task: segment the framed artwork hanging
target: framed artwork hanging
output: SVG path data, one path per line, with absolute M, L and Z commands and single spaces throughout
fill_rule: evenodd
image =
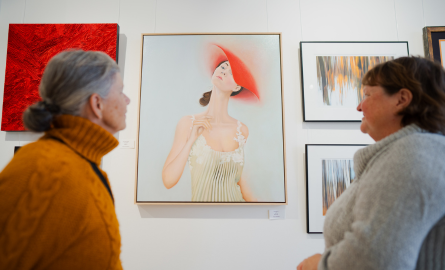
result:
M 285 148 L 282 94 L 281 33 L 260 33 L 201 33 L 197 34 L 142 34 L 141 79 L 139 110 L 139 125 L 137 145 L 137 169 L 135 191 L 135 204 L 286 204 Z
M 380 63 L 403 56 L 409 55 L 408 46 L 408 42 L 300 42 L 303 110 L 304 122 L 360 122 L 362 118 L 362 113 L 355 110 L 357 106 L 361 101 L 363 96 L 363 86 L 361 82 L 362 78 L 366 72 L 374 66 Z
M 78 49 L 98 51 L 103 51 L 116 61 L 118 60 L 118 46 L 119 28 L 118 24 L 10 24 L 9 28 L 3 103 L 1 127 L 1 131 L 21 131 L 25 130 L 22 122 L 22 114 L 26 108 L 36 102 L 40 101 L 39 91 L 38 89 L 43 72 L 49 60 L 58 53 L 68 49 Z
M 323 226 L 326 212 L 330 206 L 347 188 L 353 181 L 355 177 L 353 159 L 355 152 L 360 149 L 368 145 L 340 145 L 318 144 L 306 144 L 306 189 L 307 211 L 307 233 L 312 234 L 323 233 Z
M 440 62 L 445 69 L 445 26 L 441 26 L 439 27 L 423 27 L 423 37 L 425 57 L 430 59 L 434 61 Z

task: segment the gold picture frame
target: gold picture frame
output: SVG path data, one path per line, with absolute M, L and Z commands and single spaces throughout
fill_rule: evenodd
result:
M 141 54 L 140 87 L 138 106 L 138 136 L 136 142 L 136 169 L 134 203 L 140 205 L 273 205 L 287 205 L 287 183 L 284 120 L 284 110 L 283 93 L 281 33 L 153 33 L 141 35 Z M 204 39 L 214 45 L 220 45 L 236 53 L 241 60 L 252 51 L 262 54 L 259 58 L 252 57 L 251 60 L 274 56 L 274 87 L 267 90 L 274 91 L 275 99 L 273 114 L 277 117 L 266 120 L 279 124 L 272 127 L 275 131 L 275 150 L 280 149 L 271 159 L 279 162 L 271 162 L 270 164 L 280 163 L 273 168 L 269 168 L 269 172 L 263 166 L 268 163 L 256 164 L 258 172 L 264 172 L 264 179 L 254 178 L 257 183 L 271 182 L 280 184 L 274 187 L 271 192 L 275 192 L 280 195 L 277 200 L 269 200 L 259 197 L 257 201 L 236 202 L 222 201 L 196 201 L 180 199 L 179 200 L 163 199 L 159 193 L 166 194 L 165 187 L 160 185 L 163 180 L 161 176 L 162 166 L 160 162 L 164 163 L 166 155 L 165 147 L 160 151 L 149 146 L 147 137 L 155 131 L 165 127 L 171 128 L 176 126 L 177 122 L 167 120 L 164 125 L 148 124 L 150 118 L 157 116 L 153 114 L 155 104 L 146 101 L 158 98 L 157 104 L 166 104 L 166 100 L 159 97 L 167 93 L 171 97 L 178 97 L 175 88 L 166 86 L 161 94 L 148 97 L 160 88 L 154 85 L 165 86 L 157 83 L 156 79 L 165 75 L 165 70 L 188 72 L 183 70 L 180 65 L 170 65 L 168 69 L 161 67 L 165 63 L 163 58 L 155 58 L 162 54 L 180 58 L 185 55 L 196 53 L 196 48 L 186 46 L 187 42 L 194 39 Z M 258 136 L 261 135 L 256 126 L 249 123 L 245 116 L 259 109 L 251 107 L 245 110 L 244 118 L 240 121 L 249 125 L 249 136 L 247 143 L 251 149 L 258 145 Z M 275 39 L 275 44 L 271 55 L 269 51 L 260 52 L 263 45 L 256 47 L 255 40 L 261 40 L 261 37 Z M 153 41 L 171 39 L 161 46 L 155 47 Z M 170 145 L 173 137 L 171 130 L 164 133 L 172 138 L 168 138 Z M 240 40 L 247 41 L 251 49 L 246 46 L 240 46 Z M 158 74 L 148 76 L 145 69 Z M 150 157 L 146 154 L 150 151 L 157 153 Z M 161 83 L 169 84 L 176 79 L 172 79 Z M 246 171 L 247 163 L 252 161 L 246 157 Z M 195 62 L 189 65 L 196 69 Z M 247 61 L 246 66 L 253 65 Z M 269 173 L 275 169 L 276 173 Z M 158 162 L 157 166 L 151 163 Z M 239 46 L 243 48 L 233 49 Z M 165 115 L 161 111 L 159 115 Z M 257 137 L 255 143 L 253 137 Z M 153 84 L 147 86 L 149 82 Z M 187 162 L 185 167 L 189 167 Z
M 445 49 L 445 26 L 438 26 L 432 27 L 428 26 L 423 28 L 423 37 L 425 57 L 430 59 L 433 61 L 437 61 L 441 63 L 444 68 L 445 66 L 445 56 L 443 52 Z

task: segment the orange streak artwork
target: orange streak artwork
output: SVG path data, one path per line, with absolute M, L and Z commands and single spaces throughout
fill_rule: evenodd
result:
M 346 189 L 352 182 L 355 177 L 355 174 L 353 168 L 353 160 L 322 160 L 322 189 L 323 211 L 323 216 L 325 216 L 328 209 L 334 202 Z
M 362 79 L 368 70 L 378 64 L 394 59 L 394 56 L 316 56 L 317 76 L 318 89 L 322 92 L 323 104 L 327 106 L 357 106 L 361 101 L 363 97 L 363 90 Z

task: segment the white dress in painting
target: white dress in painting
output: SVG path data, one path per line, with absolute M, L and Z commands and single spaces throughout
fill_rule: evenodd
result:
M 238 142 L 239 146 L 236 150 L 229 152 L 216 151 L 207 145 L 205 137 L 201 135 L 195 141 L 191 149 L 188 160 L 191 173 L 192 191 L 192 201 L 209 202 L 244 202 L 244 200 L 238 183 L 241 177 L 244 165 L 244 147 L 246 140 L 241 131 L 241 122 L 238 121 L 237 133 L 233 139 Z M 192 116 L 192 122 L 196 119 Z

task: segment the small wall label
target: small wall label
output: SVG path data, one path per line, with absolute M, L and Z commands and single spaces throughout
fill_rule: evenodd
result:
M 135 141 L 133 140 L 121 140 L 120 143 L 120 148 L 130 149 L 134 149 L 135 147 Z
M 269 210 L 269 219 L 284 219 L 285 217 L 285 211 L 283 210 Z

